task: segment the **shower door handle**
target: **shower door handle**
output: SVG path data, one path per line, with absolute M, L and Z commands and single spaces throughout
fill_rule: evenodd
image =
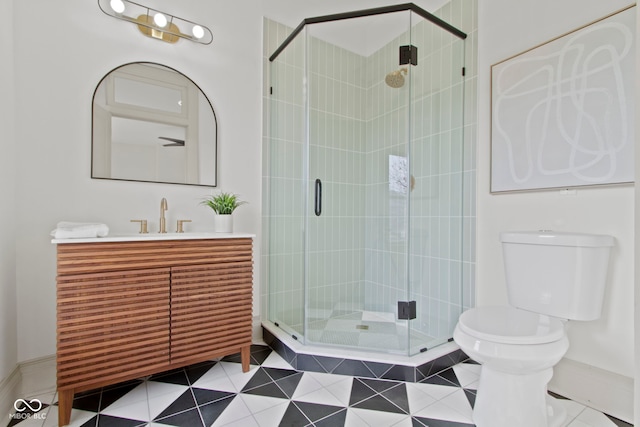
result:
M 320 179 L 316 179 L 315 182 L 315 196 L 314 211 L 316 216 L 320 216 L 321 215 L 322 207 L 322 184 Z

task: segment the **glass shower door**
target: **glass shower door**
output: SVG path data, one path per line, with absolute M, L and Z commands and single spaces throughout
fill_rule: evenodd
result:
M 416 319 L 411 321 L 410 354 L 415 354 L 443 343 L 452 337 L 453 330 L 462 311 L 463 255 L 464 191 L 464 40 L 427 21 L 420 21 L 413 29 L 414 43 L 422 47 L 418 66 L 412 68 L 411 80 L 412 88 L 412 109 L 411 156 L 414 185 L 411 193 L 409 279 L 410 299 L 416 302 Z
M 306 155 L 306 141 L 305 100 L 303 95 L 305 46 L 304 41 L 304 34 L 300 34 L 291 43 L 286 54 L 279 57 L 270 64 L 269 110 L 270 109 L 268 166 L 269 174 L 268 187 L 269 207 L 268 226 L 269 260 L 268 267 L 269 299 L 269 320 L 304 343 L 304 302 L 305 288 L 304 265 L 304 231 L 306 182 L 303 177 L 303 167 Z
M 409 100 L 410 84 L 389 84 L 384 81 L 389 74 L 407 76 L 410 70 L 399 71 L 399 47 L 410 44 L 410 12 L 404 11 L 382 16 L 373 16 L 309 25 L 307 33 L 308 142 L 308 195 L 306 222 L 307 237 L 306 282 L 306 343 L 343 346 L 364 350 L 408 354 L 408 320 L 398 320 L 398 301 L 407 301 L 408 219 L 408 188 L 409 174 L 408 147 Z M 360 35 L 364 41 L 376 39 L 376 43 L 345 46 L 331 39 L 345 31 Z M 390 36 L 380 40 L 381 27 Z

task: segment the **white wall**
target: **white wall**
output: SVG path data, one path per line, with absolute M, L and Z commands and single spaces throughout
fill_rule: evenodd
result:
M 613 254 L 602 319 L 591 322 L 570 322 L 569 327 L 570 348 L 566 358 L 630 377 L 634 376 L 633 320 L 634 316 L 634 188 L 630 186 L 591 188 L 579 188 L 575 196 L 561 196 L 559 191 L 548 191 L 491 195 L 489 191 L 490 159 L 490 66 L 497 62 L 589 23 L 630 4 L 628 0 L 613 0 L 605 2 L 594 0 L 541 0 L 537 1 L 485 0 L 479 2 L 479 68 L 478 85 L 479 107 L 477 222 L 477 270 L 476 285 L 477 305 L 506 304 L 506 292 L 498 233 L 502 230 L 527 230 L 548 229 L 612 234 L 617 239 Z
M 103 15 L 95 1 L 73 0 L 58 2 L 39 0 L 28 2 L 15 0 L 10 2 L 15 9 L 15 38 L 16 86 L 15 123 L 17 152 L 15 220 L 5 221 L 0 207 L 4 234 L 15 225 L 17 244 L 18 362 L 55 353 L 55 249 L 48 234 L 60 220 L 106 222 L 114 232 L 137 232 L 137 226 L 128 220 L 147 218 L 152 232 L 157 231 L 160 201 L 163 196 L 168 199 L 167 225 L 174 228 L 176 219 L 192 219 L 187 230 L 213 230 L 212 213 L 198 204 L 211 190 L 204 187 L 94 180 L 90 178 L 91 134 L 91 101 L 94 89 L 104 74 L 120 64 L 135 61 L 149 61 L 161 63 L 181 71 L 197 83 L 210 99 L 218 117 L 219 189 L 239 193 L 249 204 L 238 209 L 234 224 L 237 231 L 259 233 L 260 218 L 261 74 L 261 39 L 262 15 L 259 1 L 223 2 L 145 0 L 146 5 L 207 25 L 213 32 L 214 42 L 207 46 L 183 40 L 174 45 L 144 37 L 134 25 Z M 13 162 L 0 154 L 0 172 Z M 0 317 L 0 335 L 8 315 L 3 307 Z M 4 286 L 12 274 L 1 273 L 0 286 Z M 256 255 L 254 269 L 259 272 L 259 259 Z M 3 262 L 11 265 L 10 258 L 2 255 Z M 0 242 L 0 252 L 10 250 Z M 2 112 L 9 107 L 3 99 Z
M 635 314 L 634 318 L 635 330 L 635 354 L 640 356 L 640 311 L 637 309 L 640 305 L 640 272 L 635 271 L 635 295 L 634 302 Z M 635 401 L 634 414 L 634 425 L 640 425 L 640 380 L 636 380 L 634 391 Z M 636 70 L 640 70 L 640 31 L 636 31 Z M 640 150 L 636 149 L 635 154 L 635 174 L 637 183 L 640 179 Z M 640 230 L 640 215 L 635 215 L 635 248 L 640 242 L 640 233 L 637 232 Z M 635 210 L 640 213 L 640 186 L 635 186 Z M 640 74 L 636 71 L 635 92 L 636 99 L 640 99 Z M 635 265 L 640 265 L 640 251 L 635 251 Z M 640 373 L 640 357 L 636 357 L 636 373 Z M 636 7 L 636 22 L 640 22 L 640 8 Z M 636 123 L 640 123 L 640 109 L 636 108 Z M 636 147 L 640 146 L 640 132 L 636 132 Z
M 14 103 L 15 99 L 13 85 L 14 68 L 13 55 L 13 2 L 0 2 L 0 55 L 3 59 L 3 65 L 0 69 L 0 102 L 0 223 L 2 230 L 0 240 L 0 382 L 10 373 L 17 361 L 17 334 L 16 323 L 17 319 L 16 292 L 15 222 L 16 218 L 14 207 L 15 201 L 15 150 Z

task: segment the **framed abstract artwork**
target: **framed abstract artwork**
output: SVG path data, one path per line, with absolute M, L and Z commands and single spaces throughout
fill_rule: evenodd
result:
M 634 182 L 635 6 L 621 11 L 493 65 L 491 71 L 491 193 L 625 183 Z

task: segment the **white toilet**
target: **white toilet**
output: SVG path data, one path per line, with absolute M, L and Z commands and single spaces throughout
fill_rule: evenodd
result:
M 501 232 L 506 280 L 510 307 L 477 307 L 462 313 L 454 332 L 454 340 L 468 356 L 482 365 L 480 379 L 472 418 L 477 427 L 559 427 L 566 416 L 564 409 L 547 392 L 547 385 L 553 374 L 553 367 L 567 351 L 569 344 L 564 327 L 564 320 L 590 321 L 600 317 L 608 267 L 610 249 L 614 243 L 613 236 L 541 231 L 537 232 Z

